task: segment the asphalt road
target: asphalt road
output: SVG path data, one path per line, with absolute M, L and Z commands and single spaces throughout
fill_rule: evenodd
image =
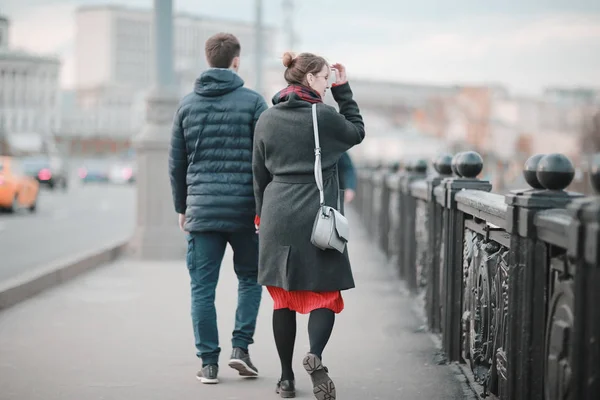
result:
M 109 242 L 133 233 L 135 218 L 135 188 L 126 186 L 92 185 L 81 186 L 77 183 L 71 185 L 68 192 L 43 190 L 40 195 L 37 212 L 31 213 L 25 209 L 14 214 L 0 213 L 0 281 L 15 277 L 22 273 L 58 260 L 101 247 Z

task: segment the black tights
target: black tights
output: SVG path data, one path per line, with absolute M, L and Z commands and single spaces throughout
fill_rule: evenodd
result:
M 292 365 L 293 355 L 296 333 L 296 312 L 286 308 L 286 309 L 275 310 L 273 314 L 273 328 L 275 341 L 281 364 L 282 371 L 281 380 L 294 380 L 294 375 Z M 309 319 L 308 328 L 310 347 L 310 353 L 316 354 L 321 360 L 323 351 L 331 335 L 335 320 L 335 313 L 328 309 L 322 308 L 311 311 Z

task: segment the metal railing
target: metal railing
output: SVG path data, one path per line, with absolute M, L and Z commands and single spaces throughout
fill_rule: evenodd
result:
M 448 360 L 468 365 L 481 389 L 482 397 L 516 400 L 593 400 L 600 394 L 600 197 L 588 197 L 564 190 L 575 176 L 571 161 L 559 154 L 533 156 L 525 164 L 524 175 L 531 188 L 512 192 L 507 196 L 491 193 L 491 183 L 476 178 L 483 169 L 483 161 L 476 152 L 464 152 L 454 156 L 442 155 L 433 163 L 436 173 L 428 173 L 426 161 L 410 162 L 402 170 L 360 169 L 355 206 L 375 243 L 382 249 L 412 292 L 423 297 L 430 330 L 439 334 Z M 596 161 L 591 174 L 592 184 L 600 194 L 600 160 Z

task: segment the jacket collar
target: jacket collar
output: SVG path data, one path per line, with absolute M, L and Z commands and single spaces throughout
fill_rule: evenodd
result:
M 245 81 L 234 71 L 230 69 L 218 68 L 210 68 L 202 73 L 200 77 L 195 80 L 194 91 L 200 95 L 212 97 L 224 95 L 243 86 Z

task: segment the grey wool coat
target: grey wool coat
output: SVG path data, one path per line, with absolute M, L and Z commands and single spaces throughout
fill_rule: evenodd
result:
M 262 113 L 256 125 L 253 152 L 253 168 L 255 200 L 260 221 L 259 238 L 259 266 L 258 281 L 261 285 L 279 287 L 289 291 L 301 290 L 319 292 L 352 289 L 355 285 L 347 251 L 343 254 L 333 250 L 320 250 L 310 242 L 314 220 L 319 207 L 319 195 L 314 176 L 314 139 L 311 104 L 292 93 L 282 101 Z M 332 93 L 341 111 L 322 103 L 317 104 L 325 198 L 326 205 L 337 207 L 339 192 L 339 180 L 336 166 L 342 154 L 362 141 L 365 135 L 364 124 L 357 104 L 354 100 L 350 85 L 346 83 L 332 88 Z

